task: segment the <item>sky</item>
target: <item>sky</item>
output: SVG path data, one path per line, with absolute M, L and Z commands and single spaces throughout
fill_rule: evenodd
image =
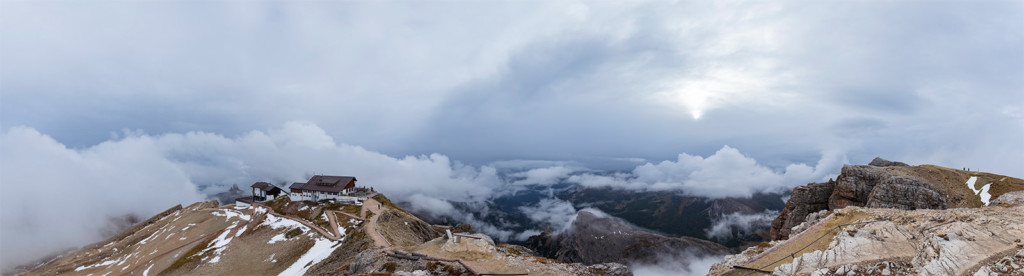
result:
M 362 182 L 436 212 L 455 212 L 445 200 L 480 201 L 517 185 L 547 185 L 563 180 L 588 185 L 722 197 L 783 189 L 837 175 L 842 164 L 865 164 L 876 156 L 908 163 L 963 167 L 1020 177 L 1024 172 L 1024 5 L 1019 1 L 780 1 L 774 2 L 700 1 L 372 1 L 2 1 L 0 7 L 0 183 L 6 191 L 30 187 L 58 202 L 89 207 L 74 211 L 38 207 L 42 200 L 26 195 L 1 201 L 0 266 L 99 239 L 93 232 L 57 227 L 44 217 L 76 215 L 68 223 L 91 230 L 101 228 L 104 217 L 129 212 L 152 215 L 177 203 L 193 203 L 212 190 L 259 180 L 298 181 L 313 173 L 356 175 Z M 32 247 L 50 235 L 37 229 L 56 229 L 60 241 Z M 517 169 L 515 182 L 502 177 L 502 171 Z M 29 252 L 15 259 L 13 252 Z

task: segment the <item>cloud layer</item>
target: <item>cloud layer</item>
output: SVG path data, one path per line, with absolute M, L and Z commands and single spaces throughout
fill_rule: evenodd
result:
M 714 221 L 712 227 L 706 230 L 707 237 L 710 239 L 716 239 L 720 240 L 724 239 L 733 238 L 735 234 L 744 235 L 750 235 L 755 234 L 760 231 L 765 231 L 769 229 L 773 220 L 778 216 L 779 211 L 773 210 L 767 210 L 762 213 L 749 214 L 737 213 L 728 214 Z
M 676 161 L 663 161 L 657 164 L 649 163 L 637 167 L 630 173 L 598 174 L 586 173 L 568 177 L 567 181 L 590 187 L 609 187 L 619 189 L 650 191 L 671 191 L 712 198 L 737 197 L 748 197 L 755 193 L 764 192 L 780 192 L 809 182 L 820 181 L 836 175 L 843 164 L 848 163 L 845 156 L 837 153 L 824 154 L 816 166 L 812 167 L 804 164 L 791 164 L 785 167 L 784 171 L 778 172 L 759 164 L 752 158 L 744 155 L 734 148 L 726 146 L 706 158 L 682 153 Z

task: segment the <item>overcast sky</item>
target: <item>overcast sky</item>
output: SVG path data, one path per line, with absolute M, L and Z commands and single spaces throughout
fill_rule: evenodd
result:
M 615 158 L 673 159 L 679 153 L 709 155 L 727 144 L 768 164 L 816 161 L 823 150 L 847 151 L 853 162 L 864 162 L 877 155 L 914 162 L 977 167 L 1005 173 L 1024 174 L 1017 157 L 1024 153 L 1024 15 L 1020 1 L 883 2 L 823 3 L 819 1 L 774 3 L 509 1 L 495 2 L 240 2 L 3 1 L 0 45 L 3 130 L 16 126 L 32 127 L 70 147 L 81 148 L 102 142 L 126 128 L 152 134 L 201 130 L 231 136 L 283 126 L 288 121 L 309 121 L 319 126 L 338 141 L 393 155 L 441 153 L 477 165 L 507 159 L 601 160 Z
M 470 188 L 448 199 L 479 199 L 500 188 L 493 170 L 508 166 L 548 167 L 523 176 L 535 185 L 567 178 L 569 173 L 595 169 L 631 171 L 626 177 L 585 174 L 579 183 L 631 182 L 653 190 L 680 189 L 711 196 L 734 185 L 747 188 L 727 195 L 746 195 L 762 186 L 789 187 L 838 173 L 841 163 L 864 164 L 876 155 L 913 164 L 928 163 L 1024 177 L 1024 4 L 1020 1 L 859 1 L 855 2 L 597 1 L 407 1 L 336 2 L 330 1 L 1 1 L 0 6 L 0 130 L 3 134 L 3 188 L 8 191 L 46 182 L 82 182 L 71 188 L 85 191 L 120 181 L 120 170 L 133 169 L 177 197 L 149 205 L 142 213 L 158 212 L 171 203 L 199 199 L 194 183 L 242 183 L 255 179 L 294 180 L 314 171 L 354 175 L 378 183 L 395 183 L 389 190 L 413 198 L 440 196 L 428 189 L 408 189 L 403 183 L 426 178 L 434 185 Z M 28 201 L 4 200 L 4 225 L 26 219 Z M 10 233 L 32 233 L 5 231 L 5 252 L 13 252 Z M 717 184 L 722 175 L 733 181 Z

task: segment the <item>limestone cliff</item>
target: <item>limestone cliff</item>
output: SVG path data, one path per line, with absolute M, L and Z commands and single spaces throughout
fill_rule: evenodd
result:
M 876 158 L 868 165 L 845 165 L 837 179 L 822 183 L 812 183 L 794 188 L 784 209 L 773 222 L 770 234 L 773 240 L 783 239 L 789 236 L 792 228 L 802 223 L 808 214 L 824 210 L 832 211 L 851 206 L 878 208 L 889 208 L 909 210 L 922 209 L 938 209 L 972 207 L 979 207 L 983 205 L 982 198 L 968 186 L 967 181 L 972 177 L 979 178 L 979 181 L 991 184 L 989 192 L 993 198 L 1011 191 L 1024 190 L 1024 180 L 986 173 L 959 170 L 930 165 L 910 166 L 903 163 Z

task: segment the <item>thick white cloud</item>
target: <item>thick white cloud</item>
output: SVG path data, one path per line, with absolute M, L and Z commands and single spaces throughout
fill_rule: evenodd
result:
M 532 169 L 525 171 L 511 174 L 510 176 L 517 178 L 522 178 L 512 182 L 512 184 L 519 185 L 553 185 L 568 177 L 569 175 L 578 170 L 562 166 L 553 166 L 551 167 L 547 167 Z
M 187 173 L 177 164 L 167 159 L 159 147 L 157 140 L 147 136 L 131 137 L 117 141 L 107 142 L 82 150 L 70 149 L 49 137 L 29 128 L 15 127 L 0 135 L 0 188 L 7 192 L 0 204 L 0 267 L 5 269 L 63 249 L 99 241 L 101 229 L 106 227 L 109 218 L 126 214 L 151 215 L 180 203 L 188 204 L 206 198 L 197 192 Z
M 751 214 L 736 213 L 728 214 L 714 221 L 711 228 L 705 229 L 707 237 L 711 239 L 726 239 L 733 238 L 733 231 L 735 230 L 748 235 L 754 234 L 759 231 L 764 231 L 769 229 L 772 221 L 777 217 L 779 211 L 773 210 L 765 210 L 764 212 Z
M 523 206 L 519 207 L 520 211 L 525 214 L 540 227 L 544 227 L 556 233 L 564 231 L 575 219 L 577 211 L 573 205 L 567 201 L 552 198 L 543 199 L 536 204 L 529 206 Z
M 779 172 L 758 164 L 753 158 L 744 155 L 734 148 L 725 146 L 712 155 L 705 158 L 684 153 L 679 155 L 677 161 L 663 161 L 657 164 L 649 163 L 637 167 L 630 173 L 617 173 L 610 175 L 582 174 L 569 177 L 568 181 L 591 187 L 609 187 L 619 189 L 651 191 L 671 191 L 712 198 L 733 197 L 748 197 L 757 192 L 777 192 L 810 182 L 821 181 L 837 174 L 842 165 L 847 163 L 845 156 L 838 154 L 824 154 L 816 166 L 812 167 L 802 164 L 791 164 L 785 167 L 784 171 Z
M 669 275 L 692 276 L 707 275 L 712 265 L 721 261 L 724 256 L 709 255 L 701 256 L 685 251 L 680 252 L 672 252 L 658 255 L 655 263 L 634 263 L 629 265 L 632 273 L 637 276 L 654 276 Z

